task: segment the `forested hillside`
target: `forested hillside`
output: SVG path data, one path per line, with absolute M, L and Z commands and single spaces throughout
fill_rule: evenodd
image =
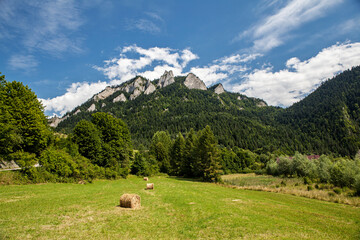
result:
M 360 117 L 360 65 L 342 73 L 332 79 L 325 82 L 316 90 L 304 99 L 290 107 L 277 116 L 278 123 L 287 125 L 296 131 L 304 133 L 307 137 L 307 144 L 306 148 L 310 147 L 319 153 L 328 152 L 335 152 L 344 155 L 354 155 L 360 146 L 360 133 L 359 129 Z
M 359 148 L 359 137 L 360 71 L 358 67 L 345 72 L 322 84 L 317 90 L 301 101 L 286 109 L 268 106 L 260 99 L 252 98 L 236 93 L 224 92 L 219 94 L 215 93 L 215 86 L 207 90 L 190 89 L 184 85 L 185 77 L 175 77 L 173 83 L 165 87 L 158 87 L 150 94 L 141 94 L 132 100 L 114 102 L 115 98 L 123 97 L 127 99 L 132 99 L 130 93 L 123 91 L 116 91 L 103 99 L 92 98 L 88 101 L 68 114 L 55 130 L 67 133 L 71 133 L 76 124 L 82 119 L 90 120 L 93 113 L 99 111 L 108 112 L 125 121 L 129 127 L 135 148 L 148 147 L 151 138 L 155 132 L 164 130 L 169 132 L 173 137 L 179 132 L 183 133 L 188 132 L 192 127 L 196 131 L 203 129 L 206 125 L 210 125 L 220 145 L 231 147 L 235 146 L 260 153 L 273 152 L 292 154 L 296 151 L 309 154 L 315 154 L 330 153 L 353 156 Z M 122 85 L 127 86 L 135 81 L 135 78 Z M 153 82 L 156 87 L 159 80 Z

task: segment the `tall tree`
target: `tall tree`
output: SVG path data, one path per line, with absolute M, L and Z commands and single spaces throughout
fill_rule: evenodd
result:
M 159 165 L 160 171 L 165 173 L 169 173 L 170 167 L 170 154 L 172 143 L 172 141 L 168 133 L 163 131 L 157 131 L 153 136 L 151 144 L 150 149 L 151 154 L 156 157 L 156 161 L 157 160 Z
M 217 142 L 215 137 L 211 129 L 208 125 L 201 132 L 199 138 L 196 149 L 197 154 L 196 165 L 195 173 L 205 181 L 217 182 L 220 181 L 221 168 L 220 164 L 220 160 L 217 147 Z
M 179 175 L 181 170 L 181 163 L 184 159 L 185 141 L 185 140 L 182 134 L 180 133 L 179 133 L 172 147 L 171 152 L 171 158 L 170 162 L 171 166 L 171 171 L 170 173 L 174 175 Z
M 43 110 L 45 109 L 38 100 L 36 95 L 28 86 L 24 86 L 21 82 L 7 82 L 2 74 L 0 77 L 0 155 L 6 156 L 9 154 L 19 151 L 34 153 L 38 156 L 41 151 L 45 149 L 48 144 L 51 135 L 47 124 L 47 120 Z
M 120 119 L 116 118 L 109 114 L 104 112 L 100 112 L 92 115 L 92 122 L 101 133 L 102 145 L 103 150 L 102 154 L 104 165 L 108 167 L 112 167 L 129 168 L 129 163 L 130 157 L 132 154 L 132 147 L 130 133 L 128 128 L 126 124 Z
M 197 141 L 197 138 L 196 133 L 192 127 L 186 137 L 184 151 L 183 160 L 181 161 L 180 170 L 180 175 L 188 177 L 193 177 L 194 175 L 193 170 L 193 166 L 195 162 L 195 156 L 194 149 L 196 145 Z
M 102 143 L 99 131 L 93 123 L 86 120 L 82 120 L 75 126 L 73 134 L 74 134 L 73 139 L 75 143 L 79 145 L 79 153 L 83 156 L 90 159 L 92 163 L 96 164 L 100 166 L 104 166 L 101 155 Z

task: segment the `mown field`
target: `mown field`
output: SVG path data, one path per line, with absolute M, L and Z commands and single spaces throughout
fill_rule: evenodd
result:
M 97 181 L 92 184 L 52 184 L 0 186 L 0 239 L 200 239 L 356 239 L 360 239 L 360 208 L 342 204 L 322 201 L 279 193 L 234 189 L 214 184 L 190 181 L 185 179 L 162 177 L 149 178 L 155 185 L 155 190 L 145 190 L 145 182 L 140 178 L 131 176 L 127 179 L 112 181 Z M 138 210 L 127 210 L 119 207 L 119 198 L 124 193 L 135 193 L 141 196 L 142 208 Z

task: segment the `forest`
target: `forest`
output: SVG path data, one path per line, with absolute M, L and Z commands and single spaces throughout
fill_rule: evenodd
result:
M 147 176 L 162 174 L 192 178 L 210 182 L 221 182 L 221 174 L 254 172 L 258 174 L 267 174 L 286 177 L 302 177 L 307 180 L 322 183 L 330 183 L 335 186 L 353 188 L 360 195 L 360 172 L 359 135 L 359 90 L 360 66 L 345 72 L 326 82 L 306 98 L 287 109 L 268 107 L 255 107 L 260 100 L 240 96 L 246 101 L 238 101 L 239 94 L 227 93 L 221 94 L 221 101 L 210 91 L 189 91 L 180 84 L 181 78 L 176 79 L 178 84 L 174 84 L 155 93 L 152 100 L 145 101 L 146 96 L 141 96 L 128 104 L 127 108 L 120 109 L 107 104 L 114 111 L 98 111 L 91 114 L 84 112 L 66 122 L 67 126 L 75 125 L 69 132 L 57 131 L 48 126 L 43 107 L 32 90 L 20 82 L 7 82 L 4 75 L 0 77 L 0 161 L 16 161 L 22 169 L 11 176 L 14 183 L 66 182 L 91 181 L 103 178 L 109 179 L 126 178 L 128 174 Z M 309 158 L 309 153 L 318 154 L 316 158 Z M 122 120 L 118 115 L 127 116 L 127 121 Z M 139 106 L 146 110 L 137 112 Z M 178 120 L 179 113 L 186 113 Z M 247 110 L 239 110 L 240 105 Z M 37 162 L 41 167 L 34 167 Z M 184 105 L 183 98 L 187 99 Z M 224 109 L 218 113 L 219 108 Z M 138 137 L 143 133 L 143 138 Z

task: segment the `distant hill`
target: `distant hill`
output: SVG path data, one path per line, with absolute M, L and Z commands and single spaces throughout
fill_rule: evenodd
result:
M 174 77 L 172 72 L 167 72 L 158 80 L 150 81 L 140 76 L 134 78 L 118 86 L 108 87 L 60 119 L 53 119 L 51 123 L 58 131 L 70 133 L 76 124 L 82 119 L 91 119 L 91 114 L 98 111 L 108 112 L 124 120 L 129 126 L 135 147 L 148 146 L 150 139 L 156 131 L 165 130 L 174 136 L 179 132 L 184 133 L 193 128 L 198 131 L 207 125 L 211 126 L 221 145 L 231 147 L 236 146 L 258 152 L 278 151 L 291 154 L 297 151 L 304 153 L 332 153 L 346 155 L 353 155 L 359 147 L 359 118 L 359 89 L 359 67 L 349 70 L 326 82 L 313 93 L 300 102 L 287 109 L 268 106 L 263 100 L 249 97 L 236 93 L 226 92 L 221 84 L 216 85 L 208 89 L 203 82 L 193 74 L 181 77 Z M 345 86 L 339 86 L 344 82 Z M 338 80 L 343 78 L 348 80 Z

